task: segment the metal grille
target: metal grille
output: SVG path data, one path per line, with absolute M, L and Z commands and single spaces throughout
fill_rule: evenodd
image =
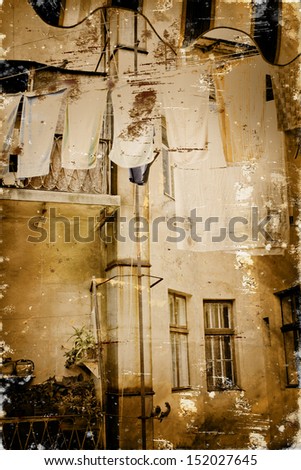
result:
M 3 186 L 12 186 L 27 189 L 46 190 L 51 191 L 72 192 L 104 194 L 110 194 L 110 161 L 107 155 L 107 143 L 100 143 L 99 152 L 101 158 L 97 158 L 95 168 L 86 170 L 74 169 L 66 169 L 61 167 L 61 138 L 56 138 L 54 142 L 51 159 L 49 174 L 44 176 L 40 176 L 22 179 L 17 179 L 16 174 L 12 171 L 3 178 Z
M 5 450 L 88 450 L 104 449 L 103 434 L 103 419 L 70 415 L 63 415 L 65 416 L 10 418 L 1 419 L 2 435 L 2 445 Z

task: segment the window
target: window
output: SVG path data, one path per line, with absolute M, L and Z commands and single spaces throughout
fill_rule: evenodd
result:
M 233 342 L 234 334 L 232 314 L 233 312 L 233 305 L 231 301 L 204 301 L 205 340 L 207 380 L 207 386 L 209 391 L 218 390 L 232 389 L 236 388 L 236 381 L 234 363 L 234 346 Z
M 266 101 L 270 101 L 274 100 L 273 89 L 271 76 L 270 75 L 266 75 Z
M 60 17 L 65 7 L 65 0 L 29 0 L 29 2 L 41 19 L 48 24 L 52 26 L 58 26 L 60 23 Z
M 163 167 L 164 189 L 164 194 L 174 199 L 175 195 L 174 190 L 174 169 L 172 163 L 171 165 L 170 157 L 168 149 L 168 145 L 165 120 L 166 119 L 162 118 L 162 124 L 161 128 L 162 134 L 162 157 Z
M 173 389 L 179 389 L 188 388 L 190 384 L 189 375 L 188 343 L 188 330 L 187 323 L 186 300 L 185 296 L 170 292 L 169 295 L 170 323 L 170 334 L 172 354 Z
M 300 303 L 301 305 L 300 287 L 296 285 L 296 287 L 278 294 L 280 298 L 281 305 L 282 323 L 281 330 L 283 334 L 285 358 L 286 375 L 287 385 L 293 387 L 301 387 L 301 378 L 300 374 L 301 364 L 301 316 Z

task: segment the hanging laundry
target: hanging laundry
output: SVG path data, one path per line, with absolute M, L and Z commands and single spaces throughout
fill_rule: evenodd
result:
M 260 56 L 241 59 L 224 68 L 216 68 L 214 74 L 217 102 L 219 106 L 221 131 L 225 157 L 228 162 L 240 162 L 247 161 L 254 158 L 260 158 L 264 150 L 264 133 L 263 118 L 265 98 L 265 93 L 266 75 L 268 72 L 268 67 Z
M 112 99 L 114 118 L 114 132 L 113 143 L 109 158 L 118 165 L 125 168 L 135 168 L 152 162 L 154 158 L 154 120 L 156 118 L 157 93 L 153 85 L 148 85 L 146 81 L 143 83 L 133 81 L 129 82 L 121 81 L 119 85 L 112 90 Z
M 301 60 L 300 56 L 294 62 L 282 67 L 274 67 L 272 70 L 272 75 L 273 89 L 277 108 L 278 130 L 289 131 L 299 129 L 300 134 L 301 122 L 301 90 L 300 67 Z
M 257 192 L 259 196 L 258 206 L 260 203 L 264 210 L 266 215 L 271 215 L 271 220 L 267 226 L 270 234 L 275 242 L 270 245 L 286 246 L 289 242 L 289 233 L 290 229 L 289 224 L 288 183 L 286 176 L 285 148 L 284 133 L 280 131 L 277 126 L 277 104 L 275 100 L 265 103 L 265 126 L 266 130 L 265 151 L 260 177 L 258 180 Z
M 94 83 L 93 87 L 89 83 L 80 87 L 80 93 L 68 96 L 66 105 L 62 147 L 62 167 L 68 169 L 90 169 L 95 167 L 98 151 L 103 118 L 106 106 L 107 90 L 104 84 L 101 86 Z
M 129 181 L 138 185 L 142 185 L 146 183 L 147 183 L 149 174 L 150 167 L 150 163 L 142 166 L 129 169 Z
M 224 151 L 221 136 L 219 118 L 219 111 L 217 103 L 214 101 L 210 101 L 209 106 L 208 131 L 208 157 L 210 154 L 210 163 L 209 161 L 210 168 L 224 168 L 228 165 L 225 158 Z
M 24 99 L 22 113 L 20 133 L 20 146 L 22 150 L 18 160 L 17 178 L 21 178 L 45 175 L 49 174 L 50 157 L 61 103 L 66 89 L 55 92 L 41 95 L 24 94 Z
M 1 100 L 0 114 L 1 120 L 0 146 L 1 150 L 0 171 L 0 176 L 4 176 L 9 170 L 9 153 L 11 148 L 13 137 L 13 133 L 18 109 L 22 95 L 21 94 L 11 95 L 7 95 L 3 94 Z
M 287 183 L 285 176 L 283 133 L 277 130 L 277 122 L 275 101 L 264 102 L 264 119 L 262 123 L 265 130 L 265 137 L 261 158 L 256 158 L 252 160 L 222 167 L 222 161 L 223 155 L 212 154 L 219 145 L 215 142 L 214 146 L 208 145 L 208 157 L 203 159 L 199 168 L 189 168 L 178 165 L 174 167 L 175 206 L 179 233 L 171 235 L 176 243 L 178 248 L 191 251 L 209 252 L 213 251 L 234 252 L 241 250 L 247 250 L 251 255 L 274 254 L 282 254 L 289 240 Z M 257 227 L 263 220 L 263 230 Z
M 190 166 L 196 168 L 207 154 L 208 144 L 209 91 L 210 87 L 207 66 L 201 67 L 200 66 L 193 68 L 188 67 L 183 70 L 175 71 L 165 74 L 159 85 L 162 113 L 165 119 L 166 125 L 166 131 L 169 150 L 175 164 Z

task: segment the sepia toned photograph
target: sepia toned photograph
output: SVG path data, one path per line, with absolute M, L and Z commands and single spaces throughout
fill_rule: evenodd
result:
M 300 39 L 301 15 L 300 0 L 1 0 L 1 128 L 0 137 L 1 247 L 0 450 L 118 451 L 179 450 L 221 451 L 226 450 L 301 450 L 301 315 L 300 272 L 301 108 Z

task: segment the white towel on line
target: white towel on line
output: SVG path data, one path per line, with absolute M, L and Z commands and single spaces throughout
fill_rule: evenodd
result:
M 12 143 L 13 137 L 13 133 L 18 109 L 22 95 L 21 93 L 19 94 L 7 95 L 3 94 L 1 98 L 0 114 L 1 120 L 0 144 L 1 152 L 0 172 L 1 176 L 5 175 L 9 170 L 9 153 Z
M 217 69 L 215 73 L 216 96 L 220 111 L 220 121 L 225 157 L 228 162 L 239 162 L 251 160 L 253 158 L 259 158 L 263 155 L 264 149 L 264 114 L 266 75 L 269 71 L 268 67 L 260 55 L 251 58 L 241 59 L 233 63 L 230 69 L 224 71 Z
M 74 98 L 70 97 L 67 98 L 62 145 L 62 167 L 68 169 L 90 169 L 96 167 L 96 160 L 98 152 L 100 136 L 106 104 L 107 94 L 107 89 L 103 87 L 98 89 L 96 84 L 96 88 L 90 89 L 82 89 L 80 94 Z
M 49 174 L 50 157 L 53 145 L 55 131 L 61 103 L 66 89 L 63 89 L 56 92 L 40 95 L 34 95 L 30 93 L 25 93 L 24 98 L 20 131 L 20 146 L 23 152 L 19 155 L 17 177 L 21 178 L 45 175 Z
M 133 83 L 121 82 L 112 92 L 112 98 L 114 118 L 114 135 L 112 148 L 109 156 L 112 161 L 118 165 L 125 168 L 134 168 L 145 165 L 152 162 L 154 158 L 154 126 L 153 121 L 156 117 L 157 91 L 151 86 L 144 86 L 140 83 L 137 84 Z
M 171 72 L 164 76 L 159 87 L 162 113 L 165 118 L 167 138 L 169 151 L 174 163 L 184 168 L 197 168 L 207 155 L 208 145 L 209 94 L 208 68 L 207 67 L 186 68 L 188 69 Z
M 247 250 L 251 254 L 282 254 L 289 239 L 287 187 L 285 173 L 283 134 L 277 130 L 277 126 L 275 102 L 271 101 L 264 104 L 264 120 L 262 124 L 265 130 L 265 138 L 261 157 L 248 162 L 241 163 L 221 168 L 213 168 L 214 159 L 211 146 L 208 150 L 208 157 L 203 160 L 201 166 L 195 169 L 179 167 L 174 167 L 176 215 L 183 218 L 178 220 L 182 231 L 182 236 L 172 234 L 179 249 L 204 252 L 217 251 L 231 251 Z M 262 233 L 257 231 L 258 224 L 271 214 L 271 220 L 263 227 L 272 239 L 264 238 Z M 199 218 L 192 226 L 188 219 L 192 216 Z

